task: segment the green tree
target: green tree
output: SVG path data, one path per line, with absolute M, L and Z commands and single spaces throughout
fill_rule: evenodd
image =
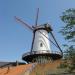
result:
M 67 60 L 67 63 L 69 64 L 67 64 L 69 68 L 69 70 L 70 72 L 74 70 L 75 70 L 75 9 L 71 8 L 73 9 L 69 9 L 62 13 L 61 19 L 64 23 L 64 26 L 61 28 L 60 33 L 62 33 L 63 37 L 64 35 L 65 40 L 69 41 L 68 42 L 66 46 L 65 44 L 66 50 L 66 54 L 64 56 L 65 60 Z M 69 62 L 71 63 L 68 63 Z

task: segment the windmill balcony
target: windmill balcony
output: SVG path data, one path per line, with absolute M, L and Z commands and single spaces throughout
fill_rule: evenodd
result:
M 35 51 L 24 53 L 22 57 L 23 60 L 29 62 L 33 62 L 34 59 L 37 59 L 34 61 L 37 62 L 36 60 L 38 60 L 38 58 L 49 58 L 48 61 L 50 59 L 55 60 L 63 58 L 62 57 L 62 56 L 61 52 L 56 51 L 50 52 L 48 51 L 50 50 L 43 50 L 39 51 Z
M 48 50 L 43 50 L 39 51 L 35 51 L 29 52 L 23 54 L 23 57 L 28 55 L 39 54 L 49 53 L 50 54 L 57 54 L 61 55 L 61 52 L 57 51 L 53 51 L 51 52 Z

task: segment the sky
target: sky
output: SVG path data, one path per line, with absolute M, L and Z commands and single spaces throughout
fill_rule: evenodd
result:
M 0 0 L 0 61 L 15 61 L 17 60 L 22 61 L 22 56 L 25 52 L 29 52 L 31 48 L 32 36 L 32 31 L 30 30 L 18 23 L 16 21 L 14 18 L 14 16 L 16 16 L 20 17 L 23 21 L 27 23 L 31 26 L 35 24 L 35 21 L 37 8 L 39 8 L 40 12 L 39 10 L 39 16 L 38 25 L 46 23 L 48 23 L 52 26 L 53 32 L 57 40 L 61 47 L 63 46 L 61 45 L 65 43 L 65 41 L 63 37 L 59 32 L 59 31 L 64 24 L 60 19 L 60 17 L 65 10 L 70 8 L 74 8 L 75 6 L 75 0 Z

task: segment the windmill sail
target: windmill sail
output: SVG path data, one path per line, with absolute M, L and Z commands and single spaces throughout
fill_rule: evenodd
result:
M 39 13 L 39 9 L 38 7 L 36 17 L 35 26 L 36 28 L 38 21 Z

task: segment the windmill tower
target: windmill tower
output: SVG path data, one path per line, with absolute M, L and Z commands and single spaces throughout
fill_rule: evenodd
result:
M 15 17 L 15 18 L 18 22 L 22 23 L 22 24 L 30 29 L 33 33 L 33 37 L 32 42 L 31 51 L 23 54 L 22 59 L 29 63 L 30 62 L 37 62 L 44 63 L 50 61 L 52 58 L 52 60 L 56 60 L 62 58 L 62 51 L 55 38 L 52 32 L 52 28 L 51 27 L 48 23 L 41 25 L 39 25 L 37 24 L 38 20 L 39 9 L 38 7 L 37 14 L 35 24 L 35 26 L 32 26 L 32 27 L 20 19 L 21 18 Z M 58 48 L 59 48 L 60 52 L 60 53 L 55 52 L 53 53 L 50 47 L 50 43 L 52 43 Z M 48 36 L 49 32 L 53 38 L 55 42 L 56 43 L 53 43 L 54 42 L 49 39 L 49 34 Z

